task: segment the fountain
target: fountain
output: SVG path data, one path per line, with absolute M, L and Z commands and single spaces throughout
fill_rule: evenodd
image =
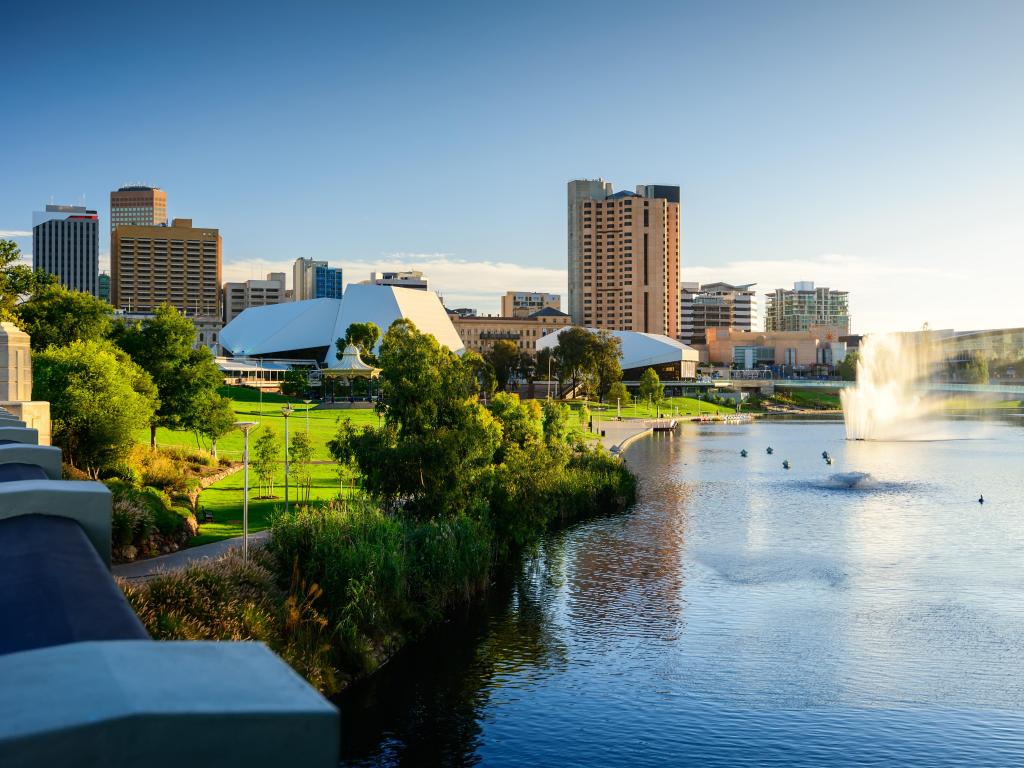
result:
M 930 377 L 936 357 L 935 348 L 926 335 L 893 333 L 868 336 L 861 345 L 857 369 L 857 381 L 855 387 L 841 391 L 841 396 L 847 439 L 860 440 L 911 440 L 936 439 L 927 418 L 941 408 L 939 401 L 922 390 L 922 386 Z

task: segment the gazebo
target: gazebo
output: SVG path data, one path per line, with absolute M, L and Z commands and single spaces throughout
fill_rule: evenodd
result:
M 363 378 L 370 380 L 380 377 L 381 369 L 373 367 L 362 360 L 358 348 L 353 344 L 347 344 L 337 365 L 323 370 L 326 377 L 347 380 L 351 384 L 356 378 Z

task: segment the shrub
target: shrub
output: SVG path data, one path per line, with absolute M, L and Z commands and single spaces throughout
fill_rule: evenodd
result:
M 150 509 L 130 498 L 122 497 L 114 499 L 112 506 L 112 542 L 115 547 L 120 547 L 128 545 L 137 545 L 148 539 L 156 527 L 153 514 Z

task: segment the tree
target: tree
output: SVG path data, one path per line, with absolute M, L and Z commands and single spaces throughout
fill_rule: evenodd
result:
M 207 391 L 198 396 L 196 404 L 196 412 L 197 418 L 193 426 L 196 433 L 210 440 L 212 457 L 217 458 L 217 440 L 230 432 L 234 428 L 236 417 L 231 400 L 212 391 Z
M 638 394 L 641 400 L 647 400 L 654 403 L 656 410 L 660 407 L 660 403 L 664 398 L 664 394 L 665 390 L 656 371 L 652 368 L 647 368 L 641 376 Z
M 518 347 L 514 342 L 507 340 L 499 340 L 484 354 L 484 358 L 492 367 L 497 381 L 498 389 L 502 391 L 507 390 L 509 382 L 519 367 L 520 355 Z
M 107 341 L 74 341 L 65 347 L 53 347 L 33 355 L 33 399 L 50 401 L 53 442 L 61 448 L 66 461 L 97 478 L 99 471 L 125 459 L 134 443 L 133 433 L 147 425 L 156 407 L 156 389 L 147 374 L 121 351 Z
M 989 371 L 988 360 L 980 354 L 973 354 L 962 366 L 963 378 L 966 383 L 981 384 L 989 383 Z
M 497 379 L 492 366 L 475 351 L 469 350 L 464 353 L 462 359 L 463 365 L 467 367 L 472 377 L 477 382 L 477 392 L 483 394 L 486 399 L 492 397 L 497 389 Z
M 385 406 L 380 406 L 385 421 L 381 429 L 367 428 L 352 438 L 351 445 L 368 491 L 385 503 L 420 518 L 474 511 L 480 513 L 486 502 L 486 476 L 501 438 L 501 427 L 476 398 L 477 386 L 473 369 L 429 335 L 420 333 L 412 322 L 401 318 L 392 324 L 380 345 L 381 387 Z
M 542 426 L 545 439 L 550 443 L 558 443 L 565 442 L 572 431 L 570 424 L 571 409 L 568 405 L 550 400 L 546 400 L 542 405 Z
M 21 262 L 22 255 L 18 246 L 13 240 L 0 239 L 0 321 L 12 322 L 21 327 L 21 323 L 15 309 L 20 297 L 30 295 L 47 286 L 57 285 L 58 281 L 56 277 L 40 270 L 33 271 L 31 267 Z
M 539 404 L 535 400 L 521 401 L 517 393 L 497 393 L 490 403 L 490 411 L 502 428 L 502 447 L 495 459 L 498 463 L 503 460 L 505 452 L 513 445 L 523 448 L 542 442 L 543 436 L 543 428 Z
M 835 373 L 846 381 L 856 381 L 857 364 L 859 359 L 859 354 L 856 350 L 847 353 L 844 359 L 835 366 Z
M 614 403 L 618 405 L 624 405 L 630 403 L 631 399 L 627 387 L 621 381 L 617 381 L 609 387 L 607 395 L 609 404 Z
M 351 323 L 346 330 L 345 336 L 336 340 L 336 358 L 340 360 L 347 345 L 352 344 L 358 348 L 362 359 L 369 364 L 376 365 L 377 359 L 373 351 L 381 337 L 381 329 L 373 322 Z
M 59 285 L 46 285 L 38 290 L 29 300 L 18 305 L 15 310 L 20 327 L 31 336 L 32 350 L 42 350 L 52 346 L 65 346 L 74 341 L 101 340 L 109 335 L 112 324 L 113 307 L 88 293 L 69 290 Z
M 304 431 L 298 431 L 290 437 L 289 460 L 290 467 L 299 466 L 296 475 L 296 489 L 304 488 L 304 501 L 309 502 L 311 487 L 311 477 L 310 464 L 312 459 L 313 447 L 310 437 Z
M 621 356 L 621 340 L 606 330 L 602 330 L 595 334 L 590 334 L 591 338 L 584 363 L 585 367 L 596 379 L 598 399 L 602 401 L 613 383 L 622 380 L 622 371 L 620 362 Z
M 268 425 L 264 425 L 259 431 L 254 444 L 254 457 L 251 463 L 262 488 L 266 488 L 266 497 L 273 498 L 275 473 L 281 454 L 281 442 L 275 430 Z
M 356 458 L 353 443 L 356 433 L 349 419 L 341 417 L 338 421 L 335 436 L 327 442 L 327 448 L 330 455 L 338 465 L 338 471 L 342 489 L 343 491 L 345 476 L 354 469 Z
M 190 320 L 168 305 L 162 305 L 157 309 L 154 317 L 117 330 L 114 335 L 117 342 L 151 377 L 159 393 L 160 405 L 150 422 L 151 445 L 155 447 L 157 427 L 173 429 L 193 428 L 202 419 L 199 410 L 204 394 L 217 389 L 224 380 L 213 359 L 212 353 L 206 348 L 193 349 L 195 330 Z
M 554 350 L 558 348 L 545 347 L 537 352 L 534 365 L 535 375 L 548 381 L 549 371 L 552 378 L 559 378 L 559 368 L 557 362 L 557 357 Z
M 575 391 L 579 377 L 585 371 L 591 346 L 591 333 L 582 327 L 574 326 L 561 332 L 558 337 L 558 344 L 555 348 L 555 358 L 557 362 L 560 377 L 567 376 L 571 379 L 573 391 Z
M 308 389 L 308 375 L 307 371 L 300 369 L 291 369 L 286 371 L 281 386 L 281 390 L 283 394 L 289 397 L 298 398 L 305 394 Z

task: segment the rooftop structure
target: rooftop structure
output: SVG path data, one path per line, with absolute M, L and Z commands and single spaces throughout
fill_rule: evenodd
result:
M 437 296 L 430 292 L 391 287 L 393 286 L 348 285 L 343 299 L 315 299 L 247 309 L 224 327 L 220 336 L 220 345 L 233 356 L 287 358 L 319 361 L 327 367 L 336 367 L 335 343 L 353 322 L 374 322 L 384 334 L 395 320 L 405 318 L 412 320 L 420 331 L 432 334 L 443 345 L 460 354 L 464 346 Z
M 812 326 L 836 326 L 843 329 L 843 336 L 850 333 L 850 321 L 848 299 L 848 292 L 835 290 L 824 287 L 816 287 L 813 281 L 795 282 L 792 290 L 780 288 L 766 295 L 765 331 L 806 331 Z
M 421 271 L 387 271 L 383 272 L 371 272 L 370 279 L 359 284 L 366 285 L 370 284 L 383 286 L 387 285 L 428 291 L 428 284 Z
M 609 331 L 620 340 L 622 356 L 620 362 L 625 380 L 638 380 L 647 368 L 654 368 L 663 380 L 691 379 L 695 378 L 699 352 L 675 339 L 663 335 L 628 331 Z M 558 343 L 558 336 L 566 329 L 562 328 L 546 336 L 537 342 L 537 349 L 554 348 Z M 588 330 L 595 333 L 602 329 L 588 328 Z

